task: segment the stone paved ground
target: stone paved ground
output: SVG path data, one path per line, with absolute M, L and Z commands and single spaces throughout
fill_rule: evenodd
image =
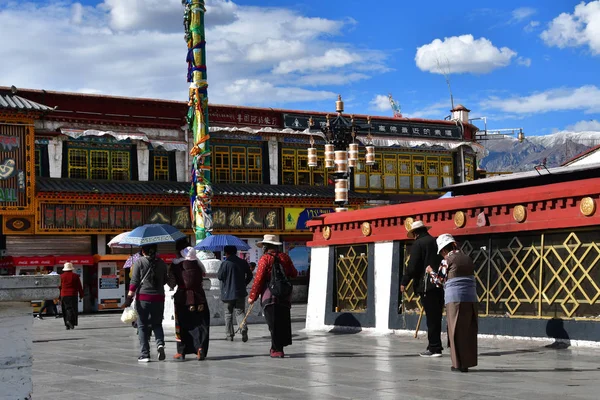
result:
M 176 345 L 172 333 L 167 334 L 167 361 L 137 364 L 138 344 L 134 329 L 121 323 L 117 314 L 80 317 L 80 325 L 75 331 L 65 331 L 61 320 L 49 319 L 34 322 L 34 400 L 105 399 L 306 399 L 538 399 L 600 399 L 600 350 L 574 348 L 559 350 L 546 348 L 538 342 L 485 340 L 480 342 L 480 366 L 467 374 L 451 373 L 449 355 L 436 359 L 423 359 L 415 355 L 424 348 L 424 340 L 406 336 L 376 335 L 368 333 L 348 334 L 319 333 L 315 334 L 302 332 L 304 307 L 297 307 L 294 312 L 294 345 L 288 348 L 286 359 L 270 359 L 267 354 L 269 347 L 268 330 L 265 324 L 250 325 L 250 341 L 244 344 L 238 339 L 232 343 L 224 341 L 223 326 L 212 327 L 209 356 L 203 363 L 192 360 L 181 363 L 170 361 Z

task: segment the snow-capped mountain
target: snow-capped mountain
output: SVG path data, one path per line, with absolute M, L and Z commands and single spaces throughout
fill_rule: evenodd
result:
M 515 138 L 509 137 L 501 139 L 482 141 L 481 144 L 485 146 L 488 153 L 479 166 L 491 172 L 511 172 L 532 170 L 536 165 L 542 164 L 545 158 L 547 167 L 556 167 L 584 151 L 600 144 L 600 132 L 594 131 L 573 132 L 569 131 L 561 131 L 550 135 L 526 137 L 523 143 L 519 143 Z

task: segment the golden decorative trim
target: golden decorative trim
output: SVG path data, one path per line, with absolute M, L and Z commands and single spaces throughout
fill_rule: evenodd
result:
M 580 212 L 585 216 L 591 216 L 595 214 L 596 208 L 596 204 L 593 198 L 589 197 L 584 197 L 581 201 L 580 208 Z
M 411 228 L 411 226 L 414 221 L 414 219 L 410 217 L 409 217 L 405 219 L 404 224 L 406 231 L 409 231 Z
M 363 235 L 366 237 L 371 235 L 372 231 L 371 226 L 369 222 L 363 222 L 361 226 L 361 230 Z
M 465 226 L 467 218 L 465 213 L 462 211 L 457 211 L 454 216 L 454 223 L 457 228 L 461 228 Z
M 329 240 L 331 236 L 331 228 L 329 226 L 325 226 L 322 231 L 322 235 L 325 240 Z
M 522 205 L 518 205 L 514 208 L 513 213 L 513 217 L 518 223 L 522 223 L 523 222 L 527 219 L 527 212 L 526 208 Z

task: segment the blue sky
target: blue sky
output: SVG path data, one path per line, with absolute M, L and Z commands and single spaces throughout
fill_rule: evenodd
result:
M 524 128 L 527 135 L 542 135 L 562 130 L 600 131 L 600 1 L 512 1 L 496 2 L 464 1 L 451 3 L 435 0 L 412 2 L 384 0 L 371 1 L 305 0 L 207 0 L 207 20 L 209 99 L 215 103 L 326 111 L 332 111 L 338 92 L 346 99 L 346 112 L 379 115 L 393 115 L 386 96 L 390 92 L 401 105 L 404 116 L 441 119 L 449 114 L 450 98 L 442 70 L 448 73 L 455 101 L 471 108 L 473 117 L 488 117 L 488 128 Z M 152 97 L 185 100 L 186 90 L 181 0 L 113 0 L 72 2 L 68 0 L 0 1 L 0 51 L 4 62 L 0 64 L 0 85 L 87 92 L 138 97 Z

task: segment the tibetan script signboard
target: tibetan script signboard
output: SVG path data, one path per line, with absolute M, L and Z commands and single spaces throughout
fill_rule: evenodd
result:
M 215 230 L 221 229 L 236 230 L 279 230 L 281 226 L 281 208 L 254 208 L 233 207 L 229 208 L 213 208 L 213 222 Z
M 34 144 L 33 126 L 12 122 L 7 123 L 0 123 L 0 214 L 8 213 L 13 214 L 33 213 L 33 189 L 35 184 L 34 179 L 34 156 L 33 150 Z
M 392 120 L 383 121 L 377 120 L 371 120 L 371 133 L 375 136 L 407 137 L 425 139 L 432 139 L 457 140 L 462 139 L 462 134 L 460 128 L 454 125 L 420 123 L 399 119 L 398 121 Z M 284 114 L 284 127 L 299 130 L 304 130 L 308 128 L 308 123 L 310 116 L 298 114 Z M 318 130 L 326 125 L 326 118 L 322 116 L 313 117 L 314 124 L 312 130 Z M 367 120 L 363 118 L 356 118 L 357 130 L 358 134 L 367 134 L 368 130 L 359 128 L 358 125 L 367 125 Z M 331 120 L 336 116 L 332 115 Z M 349 120 L 350 116 L 345 116 Z
M 191 225 L 188 207 L 171 207 L 165 206 L 161 207 L 149 206 L 128 206 L 69 204 L 57 204 L 41 203 L 36 232 L 40 233 L 49 232 L 47 233 L 82 231 L 91 232 L 122 232 L 147 223 L 162 223 L 172 225 L 179 229 L 184 230 L 190 229 Z

